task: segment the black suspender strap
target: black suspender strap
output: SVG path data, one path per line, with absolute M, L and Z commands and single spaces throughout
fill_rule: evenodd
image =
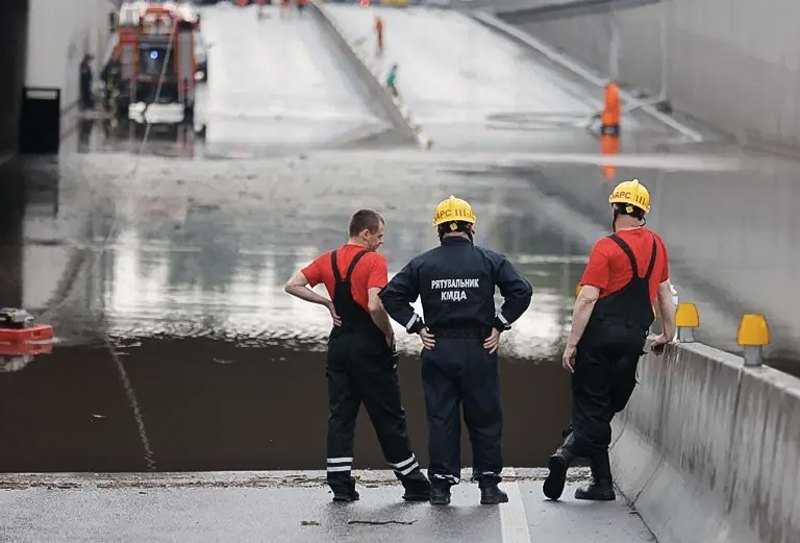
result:
M 649 280 L 651 275 L 653 271 L 656 260 L 657 250 L 657 245 L 656 241 L 655 236 L 653 236 L 652 249 L 652 253 L 650 261 L 647 272 L 645 278 Z
M 615 234 L 608 237 L 613 240 L 623 251 L 626 254 L 630 261 L 634 277 L 639 277 L 638 272 L 638 268 L 635 256 L 630 247 L 625 241 Z M 653 271 L 656 260 L 657 252 L 657 245 L 655 237 L 653 235 L 652 246 L 652 251 L 646 275 L 642 278 L 649 279 Z
M 335 281 L 337 284 L 342 282 L 337 262 L 337 252 L 335 249 L 331 254 L 331 264 L 334 277 Z
M 349 282 L 356 266 L 363 256 L 369 251 L 363 250 L 355 255 L 348 269 L 344 281 Z M 331 265 L 335 281 L 337 284 L 342 282 L 342 278 L 338 267 L 337 258 L 337 252 L 335 249 L 331 254 Z
M 629 258 L 633 274 L 633 277 L 638 277 L 638 268 L 635 256 L 630 247 L 625 241 L 615 234 L 608 237 L 615 242 L 623 251 L 627 256 Z
M 363 256 L 369 251 L 364 250 L 356 254 L 351 263 L 348 269 L 347 274 L 345 280 L 349 282 L 351 278 L 353 272 L 356 266 Z

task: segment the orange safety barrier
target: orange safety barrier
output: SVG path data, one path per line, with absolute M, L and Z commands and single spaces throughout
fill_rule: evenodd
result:
M 53 342 L 47 342 L 45 343 L 29 343 L 7 344 L 0 343 L 0 356 L 20 356 L 31 355 L 50 354 L 53 350 Z
M 15 329 L 17 328 L 0 328 L 0 343 L 8 345 L 8 344 L 15 345 L 33 342 L 40 342 L 52 340 L 54 336 L 52 325 L 35 325 L 30 327 Z
M 605 102 L 604 109 L 601 116 L 601 134 L 619 135 L 621 110 L 620 107 L 619 86 L 613 81 L 605 86 Z

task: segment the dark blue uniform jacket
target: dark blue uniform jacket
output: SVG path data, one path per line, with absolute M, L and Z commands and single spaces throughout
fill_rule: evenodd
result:
M 432 330 L 466 328 L 490 328 L 498 317 L 503 323 L 511 323 L 520 317 L 531 303 L 532 287 L 513 267 L 504 256 L 476 246 L 468 239 L 461 237 L 444 237 L 441 246 L 416 257 L 393 278 L 380 294 L 384 307 L 393 319 L 405 326 L 407 330 L 412 330 L 420 318 L 410 304 L 420 296 L 423 308 L 425 324 Z M 504 300 L 499 313 L 495 309 L 495 287 L 499 288 Z

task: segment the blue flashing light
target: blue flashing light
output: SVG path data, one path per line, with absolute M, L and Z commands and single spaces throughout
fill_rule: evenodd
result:
M 149 54 L 149 57 L 153 60 L 157 60 L 159 56 L 159 52 L 156 50 L 151 50 Z

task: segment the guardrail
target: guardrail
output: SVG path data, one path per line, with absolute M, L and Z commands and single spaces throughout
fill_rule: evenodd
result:
M 800 526 L 800 420 L 800 379 L 763 365 L 753 366 L 754 358 L 736 356 L 689 340 L 686 331 L 699 326 L 699 315 L 683 304 L 675 321 L 684 331 L 683 342 L 668 346 L 662 357 L 649 352 L 639 362 L 639 383 L 626 409 L 613 420 L 615 441 L 610 449 L 616 484 L 662 543 L 698 541 L 744 543 L 756 542 L 787 543 L 798 541 Z M 745 315 L 739 328 L 739 343 L 759 350 L 770 338 L 763 316 Z

